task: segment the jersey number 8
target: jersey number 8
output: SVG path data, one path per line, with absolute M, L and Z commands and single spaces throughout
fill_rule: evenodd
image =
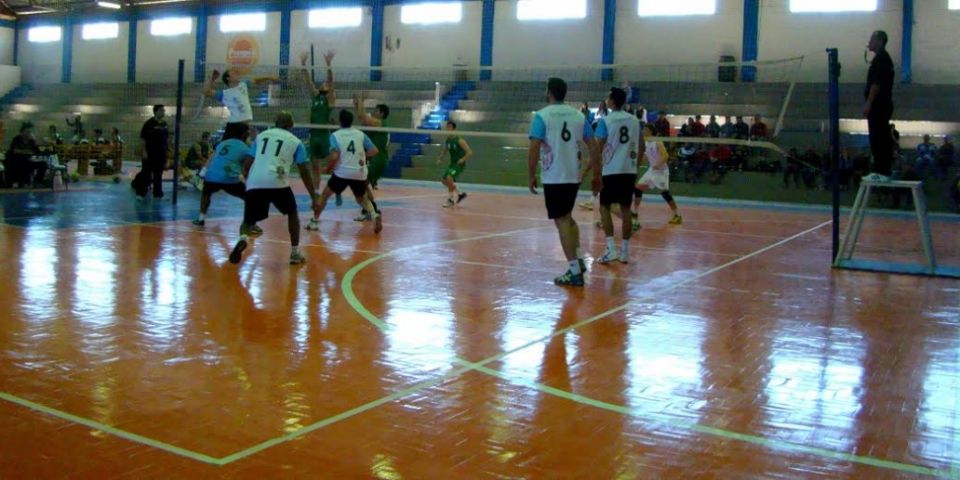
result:
M 622 126 L 620 129 L 619 142 L 622 144 L 627 144 L 630 140 L 629 130 L 627 126 Z

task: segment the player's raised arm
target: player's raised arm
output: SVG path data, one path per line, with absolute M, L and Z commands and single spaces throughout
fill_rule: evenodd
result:
M 382 121 L 374 117 L 366 112 L 365 101 L 366 101 L 365 92 L 361 91 L 358 96 L 354 96 L 354 104 L 356 111 L 356 115 L 360 119 L 363 126 L 381 127 L 383 125 Z
M 216 96 L 216 83 L 220 76 L 220 72 L 217 70 L 213 70 L 210 80 L 205 87 L 204 91 L 204 95 L 209 98 L 214 99 Z
M 304 81 L 308 87 L 312 98 L 318 94 L 318 90 L 313 80 L 311 72 L 312 68 L 308 68 L 306 63 L 309 55 L 305 52 L 300 55 L 301 64 L 302 68 L 301 71 Z
M 335 56 L 335 51 L 331 50 L 327 50 L 323 55 L 325 63 L 327 67 L 326 79 L 326 83 L 328 102 L 334 108 L 336 101 L 336 91 L 334 81 L 334 75 L 332 67 L 332 62 Z

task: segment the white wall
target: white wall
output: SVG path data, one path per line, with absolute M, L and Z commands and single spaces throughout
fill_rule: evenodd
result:
M 180 58 L 185 60 L 185 70 L 188 81 L 192 80 L 195 62 L 196 36 L 196 18 L 192 22 L 192 29 L 190 34 L 175 36 L 153 36 L 150 32 L 150 19 L 139 20 L 137 27 L 138 33 L 137 45 L 136 78 L 138 82 L 175 82 L 177 78 L 177 64 Z
M 739 61 L 742 51 L 743 0 L 717 0 L 717 12 L 713 16 L 641 17 L 637 15 L 637 1 L 618 1 L 615 38 L 615 63 L 638 65 L 664 65 L 716 63 L 721 55 L 732 55 Z
M 22 78 L 24 83 L 57 83 L 61 81 L 62 67 L 62 54 L 63 46 L 62 41 L 46 43 L 33 43 L 28 41 L 28 27 L 20 30 L 18 62 L 22 69 Z
M 267 26 L 264 32 L 221 33 L 220 29 L 219 16 L 210 16 L 207 31 L 208 35 L 206 52 L 208 64 L 223 65 L 227 60 L 227 51 L 229 43 L 233 38 L 240 36 L 249 36 L 256 40 L 259 50 L 257 65 L 264 65 L 273 66 L 279 64 L 280 56 L 280 12 L 267 13 Z M 259 68 L 254 70 L 256 75 L 276 75 L 278 71 Z
M 946 1 L 919 0 L 915 2 L 914 44 L 913 49 L 913 82 L 934 84 L 941 83 L 960 83 L 960 10 L 947 10 Z
M 401 5 L 385 6 L 384 39 L 389 36 L 395 48 L 391 51 L 383 49 L 383 66 L 425 67 L 449 67 L 456 63 L 459 59 L 469 65 L 476 67 L 479 63 L 482 14 L 482 2 L 476 1 L 463 2 L 463 14 L 460 24 L 408 25 L 401 23 Z M 398 38 L 401 46 L 395 49 Z
M 495 3 L 493 65 L 500 66 L 542 65 L 569 65 L 600 64 L 602 49 L 603 15 L 603 0 L 587 0 L 587 18 L 575 20 L 547 21 L 518 21 L 516 2 L 511 0 L 502 0 Z M 636 3 L 622 0 L 620 3 Z
M 117 38 L 100 40 L 82 40 L 82 23 L 78 23 L 74 26 L 73 37 L 72 83 L 125 83 L 127 78 L 129 22 L 119 21 L 119 34 Z
M 17 87 L 21 85 L 21 77 L 22 73 L 20 67 L 5 65 L 0 65 L 0 97 L 1 97 Z
M 13 60 L 15 29 L 11 28 L 6 28 L 0 27 L 0 65 L 13 65 Z
M 902 0 L 880 0 L 878 10 L 871 13 L 854 13 L 796 14 L 789 12 L 789 0 L 764 0 L 761 10 L 759 56 L 760 60 L 771 60 L 806 55 L 801 76 L 801 81 L 818 82 L 827 82 L 827 64 L 825 48 L 838 47 L 842 66 L 841 82 L 858 83 L 865 81 L 868 65 L 864 62 L 863 53 L 872 31 L 885 30 L 889 36 L 888 50 L 894 61 L 899 79 L 902 23 Z M 922 0 L 916 3 L 937 2 L 941 0 Z
M 308 11 L 304 10 L 293 11 L 291 19 L 291 51 L 290 60 L 292 64 L 299 65 L 299 55 L 303 52 L 309 52 L 311 43 L 315 49 L 315 65 L 323 65 L 322 52 L 332 48 L 336 53 L 333 65 L 337 68 L 348 67 L 366 67 L 370 66 L 372 15 L 371 7 L 364 7 L 362 21 L 359 27 L 324 29 L 309 29 L 308 24 Z

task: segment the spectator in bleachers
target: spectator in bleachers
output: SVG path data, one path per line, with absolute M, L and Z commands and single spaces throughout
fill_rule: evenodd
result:
M 94 130 L 94 145 L 107 145 L 109 144 L 108 140 L 104 137 L 102 129 L 98 128 Z
M 51 146 L 58 145 L 63 145 L 64 140 L 62 136 L 55 125 L 50 125 L 48 129 L 48 136 L 44 140 L 46 144 Z
M 760 140 L 765 140 L 769 138 L 769 131 L 767 125 L 762 121 L 762 117 L 759 115 L 755 115 L 753 124 L 750 129 L 750 139 L 755 141 Z
M 725 116 L 725 123 L 720 127 L 719 132 L 719 138 L 734 138 L 736 134 L 736 128 L 732 120 L 731 116 Z
M 711 178 L 710 183 L 715 184 L 720 184 L 731 167 L 731 160 L 733 153 L 731 148 L 727 145 L 718 144 L 712 146 L 709 152 L 709 156 L 711 164 Z
M 918 145 L 916 149 L 917 155 L 915 161 L 915 169 L 922 179 L 927 177 L 928 174 L 936 163 L 937 147 L 932 143 L 930 135 L 923 135 L 923 142 Z
M 693 128 L 694 121 L 693 117 L 688 117 L 687 122 L 681 126 L 678 136 L 681 137 L 688 137 L 693 136 L 694 126 Z
M 113 145 L 117 145 L 122 146 L 125 142 L 121 136 L 120 132 L 118 128 L 114 127 L 112 130 L 112 133 L 110 143 Z
M 698 137 L 704 137 L 706 132 L 706 128 L 702 121 L 702 115 L 696 115 L 692 128 L 691 136 Z
M 715 115 L 711 115 L 710 120 L 706 127 L 706 135 L 712 138 L 719 138 L 720 134 L 720 126 L 718 123 Z
M 735 138 L 738 139 L 745 140 L 749 138 L 750 134 L 750 128 L 745 122 L 742 116 L 737 116 L 737 122 L 735 125 Z
M 73 121 L 68 118 L 66 120 L 66 124 L 73 129 L 74 135 L 75 137 L 80 135 L 84 131 L 81 114 L 77 113 Z
M 21 127 L 18 135 L 13 138 L 6 156 L 5 165 L 7 180 L 11 186 L 15 183 L 22 187 L 28 187 L 32 184 L 38 184 L 42 182 L 48 169 L 45 161 L 33 161 L 39 150 L 33 131 L 33 123 L 25 122 Z
M 661 111 L 658 113 L 658 117 L 654 124 L 657 136 L 662 137 L 667 137 L 671 136 L 671 126 L 665 111 Z
M 75 145 L 85 145 L 91 142 L 87 139 L 86 130 L 79 130 L 72 139 L 72 143 Z
M 955 149 L 952 141 L 952 137 L 948 135 L 944 137 L 943 143 L 938 150 L 937 162 L 938 170 L 938 178 L 947 178 L 954 163 L 955 157 Z

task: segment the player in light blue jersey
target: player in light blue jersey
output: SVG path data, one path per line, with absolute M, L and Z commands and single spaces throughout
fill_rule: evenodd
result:
M 558 230 L 562 247 L 569 264 L 569 271 L 554 279 L 555 285 L 583 287 L 585 265 L 580 247 L 580 232 L 572 213 L 578 194 L 581 181 L 581 163 L 579 154 L 581 148 L 588 150 L 593 174 L 593 190 L 599 192 L 601 182 L 599 156 L 592 143 L 593 129 L 581 112 L 564 103 L 567 91 L 566 82 L 559 78 L 550 78 L 547 85 L 547 94 L 549 105 L 534 114 L 529 135 L 530 141 L 528 152 L 528 175 L 530 192 L 537 194 L 537 165 L 540 164 L 545 201 L 549 218 L 553 220 Z

